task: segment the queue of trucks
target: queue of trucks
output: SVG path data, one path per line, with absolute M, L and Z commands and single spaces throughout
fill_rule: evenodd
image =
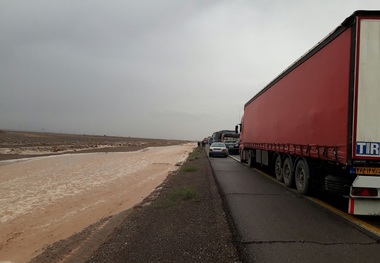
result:
M 380 215 L 380 35 L 380 11 L 356 11 L 342 22 L 336 29 L 303 56 L 285 70 L 245 104 L 243 117 L 235 132 L 240 134 L 240 160 L 252 167 L 265 166 L 271 168 L 277 180 L 289 187 L 295 187 L 300 194 L 306 195 L 312 191 L 324 189 L 333 194 L 349 198 L 348 213 L 360 215 Z

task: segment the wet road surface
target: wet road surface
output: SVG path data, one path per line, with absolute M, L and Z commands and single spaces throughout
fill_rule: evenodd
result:
M 214 171 L 216 179 L 224 196 L 238 234 L 238 240 L 244 248 L 248 262 L 378 262 L 380 257 L 380 237 L 357 226 L 346 219 L 313 202 L 309 198 L 299 195 L 294 191 L 276 182 L 271 178 L 258 170 L 250 168 L 230 158 L 210 158 L 210 162 Z

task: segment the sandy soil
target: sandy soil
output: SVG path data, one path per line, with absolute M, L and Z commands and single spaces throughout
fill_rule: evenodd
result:
M 26 262 L 43 251 L 49 245 L 59 240 L 64 239 L 102 219 L 129 209 L 140 202 L 152 192 L 166 177 L 170 172 L 176 170 L 196 145 L 186 144 L 161 147 L 150 147 L 136 152 L 69 154 L 13 160 L 2 161 L 0 167 L 0 212 L 0 261 Z

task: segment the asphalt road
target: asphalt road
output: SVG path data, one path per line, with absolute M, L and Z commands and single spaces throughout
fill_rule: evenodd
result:
M 273 263 L 280 262 L 335 262 L 380 262 L 380 237 L 354 224 L 345 218 L 304 197 L 276 182 L 258 170 L 250 168 L 230 158 L 210 158 L 210 162 L 215 174 L 218 183 L 224 196 L 237 232 L 238 240 L 243 247 L 243 252 L 247 262 Z

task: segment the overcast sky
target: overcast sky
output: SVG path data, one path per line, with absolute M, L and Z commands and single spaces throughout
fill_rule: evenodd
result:
M 333 30 L 356 10 L 380 9 L 380 0 L 237 0 L 233 1 L 201 0 L 119 0 L 44 0 L 0 0 L 0 130 L 26 130 L 155 138 L 200 140 L 217 130 L 233 128 L 240 121 L 244 104 L 287 67 Z

